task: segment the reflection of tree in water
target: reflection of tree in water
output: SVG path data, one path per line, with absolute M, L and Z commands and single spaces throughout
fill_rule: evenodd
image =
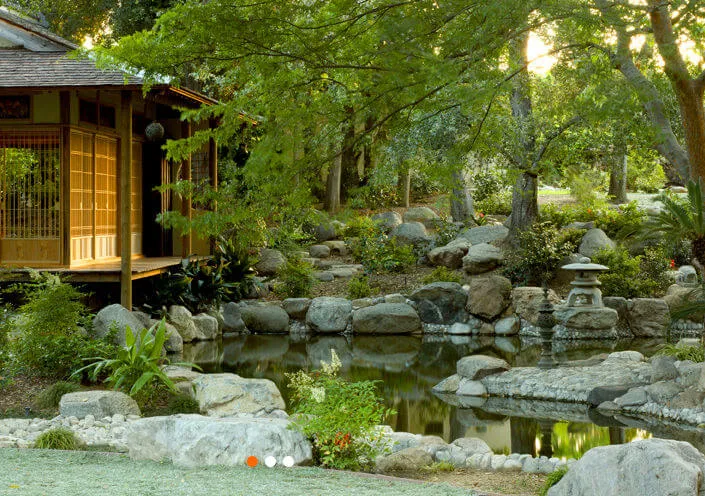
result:
M 572 422 L 559 422 L 554 425 L 552 438 L 553 456 L 560 458 L 578 458 L 591 448 L 605 445 L 627 443 L 633 440 L 651 437 L 649 433 L 641 429 L 614 427 L 601 427 L 593 424 Z
M 512 453 L 530 454 L 533 456 L 537 456 L 536 441 L 537 437 L 540 433 L 540 428 L 537 421 L 533 419 L 513 417 L 510 420 L 511 444 L 511 449 Z

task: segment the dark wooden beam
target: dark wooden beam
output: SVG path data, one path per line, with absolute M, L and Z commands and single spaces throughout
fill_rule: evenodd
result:
M 131 216 L 132 176 L 132 116 L 133 94 L 128 90 L 123 90 L 121 94 L 120 117 L 119 131 L 120 135 L 120 214 L 119 219 L 120 231 L 121 269 L 120 273 L 121 293 L 121 305 L 132 311 L 132 249 Z
M 188 158 L 183 161 L 181 169 L 181 179 L 187 181 L 192 181 L 192 168 L 191 155 L 189 154 Z M 192 219 L 192 195 L 187 196 L 182 198 L 181 213 L 190 220 Z M 183 236 L 182 237 L 182 256 L 185 257 L 192 253 L 192 236 L 190 231 Z M 188 121 L 183 121 L 181 128 L 181 139 L 189 138 L 191 135 L 191 123 Z
M 71 262 L 71 222 L 70 187 L 71 133 L 70 129 L 71 119 L 71 93 L 68 91 L 63 91 L 59 93 L 60 99 L 60 120 L 62 137 L 60 183 L 61 227 L 61 252 L 60 256 L 61 264 L 65 266 L 69 266 Z

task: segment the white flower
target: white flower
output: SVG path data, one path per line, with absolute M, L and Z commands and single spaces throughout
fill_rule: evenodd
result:
M 322 403 L 325 399 L 325 389 L 321 387 L 322 388 L 311 388 L 310 391 L 312 398 L 318 403 Z
M 335 350 L 331 348 L 331 361 L 328 363 L 322 360 L 321 362 L 321 366 L 324 373 L 330 375 L 336 376 L 342 365 L 342 364 Z

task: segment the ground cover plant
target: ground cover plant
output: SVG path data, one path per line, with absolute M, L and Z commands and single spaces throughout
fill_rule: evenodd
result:
M 34 443 L 34 447 L 38 449 L 71 450 L 76 450 L 81 447 L 81 443 L 74 433 L 74 432 L 66 428 L 55 428 L 46 431 L 39 435 Z

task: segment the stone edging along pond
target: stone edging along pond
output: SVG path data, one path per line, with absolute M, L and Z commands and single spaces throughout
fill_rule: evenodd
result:
M 679 361 L 670 356 L 656 356 L 647 361 L 641 353 L 634 351 L 610 353 L 605 360 L 599 359 L 565 364 L 553 369 L 541 369 L 530 367 L 511 368 L 504 360 L 480 355 L 464 357 L 457 363 L 457 374 L 445 379 L 434 387 L 434 392 L 471 399 L 470 404 L 481 407 L 484 397 L 496 397 L 584 404 L 596 409 L 602 416 L 611 417 L 620 414 L 628 414 L 652 416 L 690 425 L 705 426 L 705 364 L 687 360 Z

